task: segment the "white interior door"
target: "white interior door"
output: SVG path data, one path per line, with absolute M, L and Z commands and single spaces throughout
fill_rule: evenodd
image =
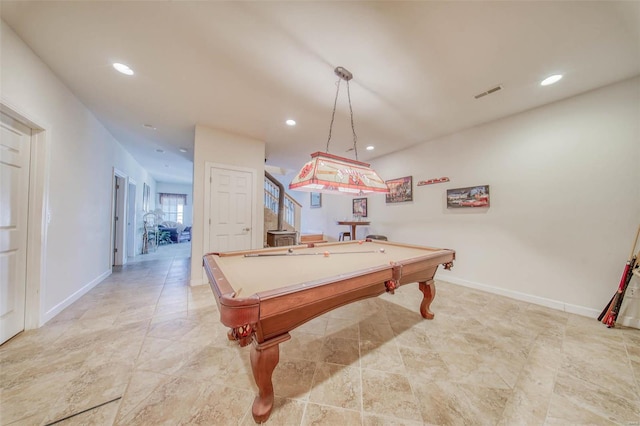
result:
M 253 181 L 254 175 L 250 172 L 239 170 L 215 167 L 210 167 L 210 183 L 209 212 L 210 216 L 209 237 L 209 251 L 229 251 L 250 249 L 253 238 L 253 227 L 252 223 L 254 208 L 254 194 Z
M 25 321 L 27 218 L 28 207 L 30 151 L 31 129 L 25 125 L 4 114 L 0 114 L 0 270 L 0 343 L 4 342 L 24 329 Z

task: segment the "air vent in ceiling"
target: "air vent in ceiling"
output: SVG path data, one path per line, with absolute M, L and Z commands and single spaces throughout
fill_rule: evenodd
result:
M 499 85 L 486 91 L 481 93 L 474 96 L 475 99 L 478 99 L 485 96 L 496 92 L 502 89 L 502 87 L 503 86 Z

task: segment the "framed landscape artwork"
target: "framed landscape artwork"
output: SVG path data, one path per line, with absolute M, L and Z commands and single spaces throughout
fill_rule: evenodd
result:
M 321 193 L 311 192 L 310 195 L 310 207 L 314 208 L 318 208 L 321 207 Z
M 368 216 L 367 207 L 367 198 L 357 198 L 352 200 L 352 215 L 358 217 L 366 217 Z
M 489 207 L 489 185 L 481 185 L 483 186 L 478 186 L 462 188 L 448 189 L 447 192 L 447 208 L 466 208 Z
M 390 191 L 390 192 L 386 194 L 386 203 L 394 203 L 412 201 L 412 176 L 404 177 L 385 181 Z

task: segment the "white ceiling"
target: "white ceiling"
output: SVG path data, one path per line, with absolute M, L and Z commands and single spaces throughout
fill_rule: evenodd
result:
M 365 2 L 293 2 L 83 1 L 1 1 L 1 18 L 36 52 L 136 159 L 160 182 L 188 183 L 192 180 L 194 130 L 196 123 L 266 141 L 267 164 L 293 170 L 309 159 L 309 153 L 325 150 L 335 93 L 335 66 L 343 66 L 355 75 L 350 85 L 360 160 L 365 161 L 437 137 L 577 94 L 640 74 L 640 2 Z M 342 84 L 329 152 L 353 158 L 346 86 Z M 127 63 L 136 73 L 130 77 L 115 72 L 112 62 Z M 556 85 L 541 87 L 539 81 L 555 72 L 565 75 Z M 501 84 L 503 90 L 476 100 L 473 96 Z M 299 123 L 293 128 L 283 124 L 290 117 Z M 364 151 L 365 145 L 375 145 L 375 152 Z M 152 124 L 157 130 L 146 129 L 143 124 Z

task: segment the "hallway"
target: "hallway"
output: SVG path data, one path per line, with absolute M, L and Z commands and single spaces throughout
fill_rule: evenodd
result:
M 438 281 L 438 293 L 432 308 L 437 317 L 432 321 L 422 320 L 417 309 L 421 296 L 414 284 L 401 287 L 395 294 L 362 301 L 325 314 L 292 332 L 292 340 L 281 345 L 281 360 L 274 374 L 275 408 L 267 425 L 376 425 L 465 424 L 492 425 L 637 424 L 640 420 L 640 329 L 608 329 L 594 319 L 577 316 Z M 2 397 L 0 424 L 47 425 L 81 412 L 57 425 L 132 425 L 163 424 L 252 425 L 251 406 L 256 390 L 249 364 L 249 349 L 228 341 L 209 286 L 189 287 L 190 259 L 175 246 L 176 254 L 160 253 L 157 258 L 133 263 L 114 271 L 112 275 L 40 329 L 24 332 L 0 347 Z

